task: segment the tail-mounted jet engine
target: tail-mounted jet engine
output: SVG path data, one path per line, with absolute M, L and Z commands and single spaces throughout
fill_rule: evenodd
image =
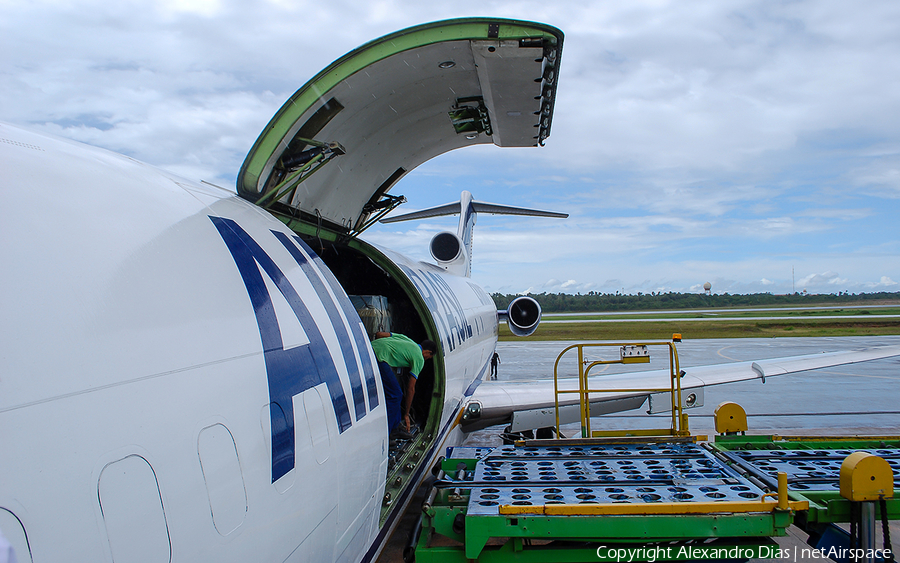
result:
M 538 302 L 531 297 L 521 296 L 513 300 L 505 311 L 498 311 L 499 321 L 506 321 L 511 332 L 515 335 L 521 337 L 528 336 L 534 333 L 540 323 L 541 317 L 541 308 Z
M 449 232 L 441 232 L 433 237 L 430 244 L 430 251 L 433 258 L 437 261 L 438 265 L 442 267 L 446 270 L 452 270 L 456 267 L 460 267 L 465 268 L 468 262 L 467 252 L 463 242 L 456 234 Z

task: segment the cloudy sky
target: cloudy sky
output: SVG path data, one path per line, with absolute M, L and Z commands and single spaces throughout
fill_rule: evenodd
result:
M 445 3 L 393 0 L 311 2 L 304 0 L 0 0 L 0 119 L 111 149 L 191 178 L 231 187 L 245 154 L 272 115 L 299 86 L 338 57 L 369 40 L 412 25 L 454 17 L 493 16 L 540 21 L 560 28 L 566 34 L 552 134 L 545 147 L 536 149 L 471 148 L 438 157 L 407 176 L 391 192 L 408 196 L 405 212 L 450 201 L 466 188 L 478 199 L 569 212 L 567 220 L 481 217 L 475 236 L 473 278 L 491 292 L 579 292 L 699 291 L 710 281 L 715 293 L 900 291 L 900 3 L 893 1 L 582 1 L 535 2 L 528 0 Z M 375 227 L 364 237 L 425 259 L 428 240 L 436 231 L 455 228 L 455 219 Z

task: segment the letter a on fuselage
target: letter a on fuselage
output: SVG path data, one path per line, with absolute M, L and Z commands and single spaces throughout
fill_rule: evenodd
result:
M 353 425 L 348 402 L 332 356 L 316 323 L 297 291 L 274 261 L 252 237 L 233 220 L 219 217 L 210 217 L 232 255 L 248 292 L 258 324 L 267 372 L 270 404 L 272 460 L 272 483 L 294 469 L 295 457 L 293 396 L 323 383 L 327 386 L 337 420 L 338 429 L 342 433 Z M 327 311 L 340 341 L 350 339 L 336 307 L 318 274 L 312 271 L 307 259 L 287 236 L 273 231 L 276 237 L 288 250 L 303 270 Z M 285 349 L 274 305 L 262 274 L 268 277 L 286 300 L 307 336 L 309 343 Z M 344 358 L 350 376 L 357 421 L 367 413 L 357 359 L 345 351 Z M 368 363 L 362 362 L 369 393 L 369 408 L 374 408 L 378 403 L 373 370 Z M 351 322 L 351 329 L 358 348 L 364 345 L 362 332 Z

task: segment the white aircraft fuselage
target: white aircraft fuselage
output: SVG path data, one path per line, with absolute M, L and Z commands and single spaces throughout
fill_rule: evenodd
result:
M 0 150 L 6 199 L 3 209 L 3 329 L 0 407 L 0 525 L 23 562 L 22 540 L 35 561 L 229 561 L 360 560 L 379 535 L 389 448 L 382 385 L 363 325 L 344 292 L 322 260 L 284 224 L 236 195 L 211 185 L 193 183 L 115 154 L 1 125 Z M 497 339 L 497 313 L 492 301 L 478 286 L 436 267 L 373 248 L 390 259 L 430 304 L 440 341 L 436 419 L 429 428 L 441 436 L 425 444 L 429 459 L 446 440 L 466 389 L 483 375 Z

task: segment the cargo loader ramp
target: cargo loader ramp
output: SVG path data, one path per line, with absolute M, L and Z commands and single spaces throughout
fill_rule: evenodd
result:
M 505 561 L 561 562 L 588 561 L 742 560 L 777 557 L 778 547 L 771 538 L 786 535 L 796 512 L 809 508 L 806 500 L 789 501 L 785 474 L 771 493 L 730 467 L 725 458 L 697 444 L 698 437 L 689 436 L 687 415 L 682 412 L 681 372 L 676 348 L 670 341 L 629 344 L 597 343 L 571 345 L 561 352 L 554 367 L 554 387 L 556 394 L 556 435 L 560 436 L 560 404 L 576 394 L 581 421 L 581 438 L 519 442 L 491 450 L 455 448 L 441 464 L 437 480 L 423 508 L 422 528 L 415 543 L 415 560 L 420 562 Z M 591 429 L 591 395 L 611 390 L 593 388 L 589 376 L 592 367 L 616 364 L 648 363 L 651 346 L 664 346 L 669 362 L 668 388 L 634 390 L 641 393 L 652 391 L 668 395 L 672 414 L 670 428 L 636 432 L 598 432 Z M 562 386 L 559 381 L 560 360 L 570 351 L 577 353 L 578 389 Z M 618 348 L 618 358 L 593 361 L 585 360 L 585 348 Z
M 900 437 L 792 437 L 747 435 L 747 414 L 737 403 L 723 402 L 716 410 L 716 441 L 689 435 L 687 414 L 682 412 L 681 372 L 676 348 L 669 342 L 632 344 L 594 343 L 569 346 L 559 356 L 553 372 L 557 397 L 556 430 L 559 438 L 561 397 L 576 395 L 581 418 L 581 438 L 522 441 L 496 448 L 451 448 L 436 470 L 437 478 L 424 503 L 421 523 L 407 553 L 420 563 L 483 562 L 543 562 L 785 559 L 791 557 L 772 538 L 784 536 L 793 523 L 809 534 L 814 558 L 846 561 L 852 556 L 862 561 L 893 560 L 888 526 L 900 516 L 900 499 L 893 498 L 895 483 L 900 481 Z M 592 431 L 590 395 L 611 389 L 592 389 L 589 373 L 593 366 L 649 362 L 649 346 L 668 346 L 670 388 L 653 389 L 671 400 L 671 427 L 646 431 Z M 577 352 L 578 390 L 558 384 L 558 362 L 570 349 Z M 595 361 L 584 360 L 584 347 L 619 347 L 618 359 Z M 880 519 L 884 533 L 881 551 L 877 550 L 876 527 Z M 850 532 L 835 526 L 850 522 Z
M 768 558 L 777 550 L 770 537 L 785 535 L 796 511 L 806 509 L 806 502 L 788 500 L 786 489 L 779 495 L 769 494 L 692 440 L 668 438 L 664 441 L 598 441 L 593 439 L 523 442 L 486 451 L 456 447 L 442 463 L 440 472 L 423 510 L 423 523 L 414 554 L 417 562 L 496 561 L 613 561 L 625 558 L 637 561 Z

